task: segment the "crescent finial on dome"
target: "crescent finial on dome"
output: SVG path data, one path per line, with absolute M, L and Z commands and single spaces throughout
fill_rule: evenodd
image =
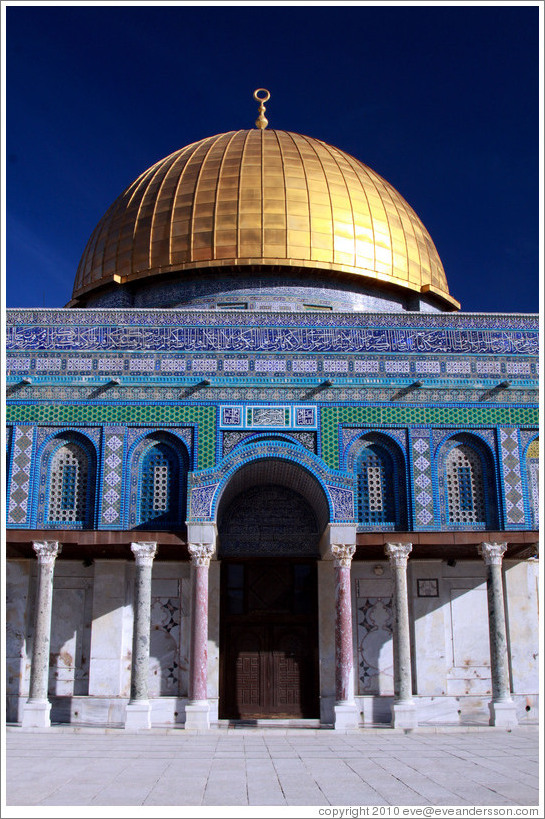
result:
M 267 89 L 259 88 L 254 91 L 254 99 L 260 103 L 259 111 L 259 115 L 255 123 L 256 127 L 263 130 L 267 127 L 268 121 L 265 116 L 264 113 L 266 109 L 264 103 L 270 99 L 270 93 Z M 264 96 L 260 96 L 261 92 Z

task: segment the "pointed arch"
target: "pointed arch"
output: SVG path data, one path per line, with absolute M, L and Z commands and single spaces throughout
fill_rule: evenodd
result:
M 149 529 L 161 529 L 181 526 L 185 520 L 187 488 L 187 474 L 189 466 L 188 452 L 179 438 L 167 432 L 157 431 L 144 435 L 135 443 L 130 454 L 130 496 L 128 524 L 130 528 Z
M 497 512 L 496 493 L 497 484 L 494 458 L 488 446 L 478 435 L 462 432 L 449 436 L 441 445 L 438 451 L 437 465 L 442 524 L 449 529 L 478 528 L 484 529 L 497 528 L 499 524 Z
M 409 526 L 406 469 L 403 454 L 397 443 L 387 436 L 379 433 L 365 433 L 358 441 L 358 452 L 355 459 L 355 470 L 357 489 L 357 514 L 358 528 L 365 531 L 374 530 L 407 530 Z
M 531 528 L 537 530 L 539 527 L 539 437 L 537 436 L 527 445 L 525 456 L 525 477 L 527 489 L 527 499 L 528 521 Z
M 42 450 L 40 470 L 40 485 L 44 489 L 38 494 L 37 525 L 46 528 L 81 529 L 93 529 L 95 524 L 97 464 L 97 455 L 95 447 L 92 442 L 79 432 L 67 430 L 53 436 L 47 441 Z

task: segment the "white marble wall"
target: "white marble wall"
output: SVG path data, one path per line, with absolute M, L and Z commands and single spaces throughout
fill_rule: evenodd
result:
M 61 558 L 56 561 L 51 642 L 50 694 L 54 701 L 54 715 L 77 722 L 122 724 L 130 689 L 133 613 L 134 561 L 96 560 L 91 567 Z M 420 721 L 453 722 L 475 719 L 482 722 L 487 717 L 490 694 L 487 605 L 484 565 L 479 561 L 460 561 L 451 566 L 440 560 L 418 561 L 409 558 L 408 572 L 413 656 L 413 684 Z M 183 723 L 189 667 L 190 563 L 155 561 L 153 566 L 151 645 L 149 686 L 153 724 Z M 388 561 L 352 562 L 354 661 L 354 690 L 365 723 L 389 722 L 393 688 L 391 629 L 392 580 Z M 538 686 L 538 562 L 504 562 L 508 638 L 511 656 L 510 672 L 520 720 L 536 717 Z M 17 721 L 28 692 L 33 623 L 33 601 L 37 561 L 16 559 L 6 564 L 6 653 L 8 721 Z M 321 722 L 332 723 L 335 687 L 334 660 L 334 569 L 331 561 L 318 561 Z M 208 688 L 212 722 L 216 720 L 219 694 L 220 563 L 211 561 L 209 580 Z
M 86 567 L 79 561 L 58 561 L 55 567 L 50 646 L 49 687 L 49 696 L 68 697 L 88 694 L 89 688 L 90 645 L 93 602 L 93 566 Z
M 441 560 L 419 561 L 410 558 L 408 566 L 409 606 L 411 627 L 413 690 L 417 700 L 419 720 L 436 722 L 487 721 L 491 689 L 487 596 L 484 564 L 479 561 L 458 561 L 451 565 Z M 391 573 L 386 560 L 373 563 L 353 563 L 352 574 L 355 599 L 354 626 L 357 642 L 355 659 L 356 689 L 364 722 L 389 722 L 389 703 L 393 694 L 391 627 Z M 538 616 L 537 565 L 534 561 L 524 562 L 505 561 L 504 576 L 513 690 L 520 719 L 537 716 L 538 670 Z
M 539 562 L 533 559 L 525 562 L 504 561 L 504 582 L 506 601 L 507 632 L 510 658 L 510 668 L 513 690 L 526 699 L 521 705 L 521 713 L 519 718 L 524 715 L 534 716 L 537 705 L 536 693 L 539 689 L 539 630 L 538 621 L 539 599 Z
M 6 669 L 6 718 L 7 722 L 15 722 L 20 720 L 19 704 L 28 696 L 28 677 L 30 669 L 30 653 L 27 640 L 30 605 L 29 592 L 31 569 L 31 560 L 11 560 L 6 563 L 6 629 L 5 633 Z
M 221 561 L 211 560 L 209 570 L 208 633 L 208 643 L 207 647 L 208 657 L 207 677 L 208 681 L 208 694 L 210 705 L 210 721 L 214 723 L 218 718 L 219 694 L 220 634 L 220 583 Z M 189 636 L 189 624 L 186 630 Z

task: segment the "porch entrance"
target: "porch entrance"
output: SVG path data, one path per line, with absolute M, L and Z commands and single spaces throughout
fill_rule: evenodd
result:
M 260 559 L 222 560 L 221 591 L 221 648 L 219 717 L 223 719 L 319 718 L 317 591 L 316 561 L 278 558 Z

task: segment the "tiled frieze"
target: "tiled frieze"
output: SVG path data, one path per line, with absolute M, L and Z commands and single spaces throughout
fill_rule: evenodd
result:
M 30 510 L 29 504 L 30 486 L 30 479 L 34 446 L 35 432 L 35 426 L 18 425 L 13 428 L 12 436 L 10 481 L 8 511 L 8 524 L 28 525 Z
M 524 524 L 525 520 L 524 498 L 521 471 L 518 429 L 514 428 L 499 428 L 500 467 L 502 476 L 504 509 L 506 526 L 517 527 Z
M 67 359 L 66 366 L 67 372 L 74 372 L 78 373 L 83 372 L 87 373 L 92 371 L 93 365 L 93 358 L 82 358 L 72 357 Z
M 393 313 L 375 312 L 356 313 L 348 312 L 317 313 L 312 312 L 289 314 L 282 312 L 271 312 L 267 314 L 267 323 L 271 326 L 345 327 L 358 326 L 400 328 L 443 327 L 458 331 L 464 328 L 478 330 L 481 334 L 483 342 L 487 342 L 490 326 L 517 332 L 521 330 L 539 331 L 539 317 L 534 314 L 494 314 L 492 318 L 488 313 Z M 40 325 L 83 327 L 103 326 L 114 323 L 117 327 L 130 329 L 139 324 L 145 327 L 162 326 L 166 327 L 187 326 L 191 327 L 197 324 L 195 311 L 181 311 L 177 309 L 156 309 L 150 307 L 145 310 L 84 309 L 17 308 L 7 310 L 8 321 L 28 328 L 29 334 L 35 334 Z M 210 327 L 235 326 L 260 326 L 263 322 L 263 316 L 258 313 L 219 311 L 206 313 L 203 322 Z M 69 335 L 66 343 L 72 342 Z
M 537 355 L 538 345 L 536 316 L 494 317 L 494 327 L 490 329 L 490 319 L 485 317 L 450 314 L 401 315 L 360 313 L 323 315 L 311 314 L 267 314 L 266 328 L 261 314 L 202 313 L 198 321 L 194 312 L 166 311 L 101 311 L 67 310 L 49 311 L 14 310 L 8 312 L 7 349 L 22 353 L 27 350 L 73 351 L 96 350 L 127 350 L 133 352 L 158 350 L 191 352 L 281 352 L 393 353 L 504 355 L 516 354 Z
M 272 376 L 263 383 L 244 382 L 235 375 L 226 383 L 199 384 L 198 394 L 190 391 L 195 383 L 182 385 L 174 378 L 167 383 L 154 383 L 140 374 L 141 383 L 116 385 L 109 381 L 107 388 L 107 399 L 111 402 L 152 402 L 161 404 L 165 402 L 179 402 L 181 398 L 210 402 L 252 401 L 268 403 L 272 401 L 302 403 L 313 399 L 325 404 L 341 402 L 372 403 L 391 401 L 402 385 L 384 378 L 376 379 L 379 384 L 372 386 L 341 382 L 340 378 L 335 378 L 332 386 L 317 393 L 312 391 L 321 385 L 296 384 L 287 374 L 281 384 L 274 381 Z M 34 382 L 30 385 L 18 384 L 11 387 L 17 393 L 9 396 L 9 400 L 58 403 L 79 401 L 96 403 L 99 396 L 105 398 L 106 384 L 101 386 L 79 383 L 48 383 Z M 471 379 L 465 379 L 468 388 L 457 386 L 428 386 L 410 393 L 410 401 L 399 401 L 400 405 L 406 403 L 422 405 L 473 403 L 481 400 L 483 386 L 473 387 Z M 536 384 L 532 382 L 530 387 L 511 388 L 505 391 L 488 393 L 487 405 L 533 405 L 538 403 Z M 112 371 L 109 376 L 116 377 Z M 204 379 L 202 373 L 198 377 Z
M 248 351 L 244 357 L 231 358 L 224 351 L 215 351 L 212 357 L 203 358 L 181 351 L 174 359 L 161 350 L 154 356 L 142 356 L 128 351 L 116 353 L 116 357 L 103 358 L 98 354 L 75 353 L 57 356 L 38 351 L 35 358 L 24 359 L 8 356 L 8 375 L 34 376 L 37 384 L 48 383 L 77 386 L 86 378 L 90 386 L 97 386 L 95 379 L 123 376 L 123 388 L 140 383 L 147 384 L 142 380 L 153 375 L 157 385 L 182 384 L 183 380 L 201 376 L 209 376 L 215 379 L 240 378 L 245 381 L 270 375 L 275 378 L 335 377 L 339 381 L 349 378 L 365 379 L 379 376 L 384 385 L 398 385 L 400 379 L 419 378 L 448 387 L 450 382 L 459 382 L 467 375 L 477 375 L 480 381 L 508 377 L 515 380 L 519 386 L 535 386 L 535 375 L 530 361 L 520 362 L 503 361 L 492 355 L 483 360 L 450 360 L 446 354 L 441 360 L 418 355 L 404 355 L 393 358 L 386 355 L 340 358 L 301 351 L 300 356 L 288 355 L 271 358 Z M 15 367 L 11 362 L 26 363 L 25 367 Z
M 412 482 L 414 503 L 413 516 L 416 529 L 433 528 L 434 520 L 434 488 L 433 484 L 434 474 L 432 468 L 432 456 L 430 434 L 432 430 L 413 428 L 410 432 L 411 444 Z
M 240 405 L 220 406 L 220 428 L 289 429 L 305 428 L 310 429 L 317 428 L 317 407 L 310 405 L 277 405 Z
M 223 456 L 228 455 L 237 446 L 241 443 L 253 441 L 257 442 L 260 440 L 259 433 L 252 432 L 224 431 L 222 434 L 222 452 Z M 281 435 L 285 441 L 299 444 L 314 453 L 316 453 L 317 444 L 315 432 L 295 432 L 291 431 L 288 433 L 275 433 L 275 435 Z

